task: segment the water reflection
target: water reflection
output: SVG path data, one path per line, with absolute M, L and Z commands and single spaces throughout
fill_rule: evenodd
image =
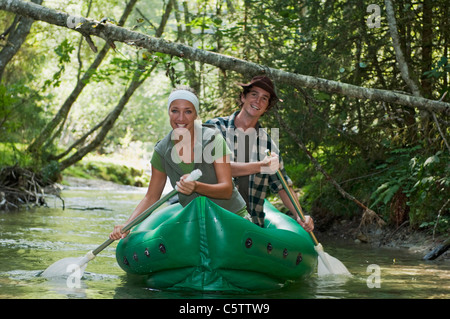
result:
M 317 277 L 315 281 L 316 283 L 315 289 L 315 293 L 314 298 L 347 298 L 350 292 L 346 287 L 349 282 L 354 280 L 353 277 L 345 276 L 335 276 L 329 275 L 331 276 L 325 276 Z
M 294 283 L 279 290 L 249 294 L 232 295 L 217 293 L 176 292 L 155 290 L 145 287 L 142 280 L 130 277 L 121 270 L 115 259 L 115 243 L 108 247 L 89 263 L 83 278 L 78 286 L 70 288 L 66 278 L 58 280 L 47 280 L 38 275 L 54 262 L 67 257 L 81 257 L 105 241 L 114 224 L 125 221 L 145 193 L 145 189 L 130 189 L 104 191 L 100 190 L 73 189 L 63 192 L 66 209 L 62 210 L 61 203 L 56 200 L 51 208 L 32 209 L 11 213 L 0 213 L 0 298 L 26 298 L 121 299 L 135 298 L 144 299 L 219 299 L 223 298 L 244 299 L 248 298 L 269 299 L 305 299 L 310 298 L 333 299 L 361 298 L 366 299 L 395 298 L 450 298 L 450 265 L 448 261 L 423 262 L 420 256 L 404 250 L 386 249 L 376 249 L 362 245 L 339 245 L 335 243 L 323 243 L 325 251 L 341 260 L 353 275 L 352 277 L 319 277 L 315 275 L 308 279 Z M 368 267 L 372 265 L 379 266 L 379 288 L 374 285 L 376 278 L 369 278 L 377 274 Z

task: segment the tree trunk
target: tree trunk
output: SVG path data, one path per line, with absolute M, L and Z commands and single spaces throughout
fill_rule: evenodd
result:
M 421 97 L 421 92 L 417 84 L 417 79 L 411 75 L 400 45 L 396 24 L 396 22 L 393 5 L 391 0 L 385 0 L 387 18 L 398 64 L 400 68 L 402 77 L 416 97 Z M 423 9 L 422 44 L 422 73 L 431 70 L 432 60 L 432 18 L 432 6 L 433 5 L 424 0 Z M 422 113 L 421 119 L 422 125 L 422 130 L 427 142 L 429 139 L 430 129 L 429 116 L 428 112 L 430 112 L 437 128 L 445 144 L 450 152 L 450 147 L 440 127 L 440 126 L 433 109 L 421 109 Z M 422 90 L 427 95 L 431 95 L 431 88 L 430 83 L 422 80 Z M 411 127 L 415 123 L 415 119 L 410 117 L 410 122 L 407 127 Z M 416 132 L 409 132 L 410 139 L 414 139 L 416 135 Z M 445 97 L 446 93 L 442 96 L 441 101 Z
M 110 44 L 106 43 L 97 55 L 95 59 L 83 76 L 77 83 L 75 87 L 52 120 L 44 127 L 39 136 L 34 139 L 27 149 L 28 152 L 33 153 L 37 152 L 41 148 L 44 143 L 48 142 L 52 134 L 59 124 L 60 124 L 66 120 L 72 106 L 88 83 L 90 79 L 105 58 L 110 48 Z M 119 21 L 118 25 L 123 26 L 131 12 L 134 6 L 138 0 L 131 0 L 127 5 L 121 18 Z
M 109 115 L 102 121 L 102 125 L 100 131 L 94 139 L 87 145 L 77 150 L 77 152 L 66 159 L 61 161 L 59 166 L 59 170 L 62 171 L 67 168 L 71 166 L 80 160 L 86 155 L 100 146 L 118 118 L 131 97 L 136 90 L 148 77 L 156 66 L 156 62 L 153 67 L 144 74 L 142 79 L 137 78 L 142 74 L 143 69 L 138 69 L 135 73 L 135 77 L 129 86 L 117 105 Z
M 409 68 L 407 61 L 408 54 L 405 55 L 402 47 L 407 48 L 407 45 L 401 45 L 401 43 L 396 21 L 394 8 L 391 0 L 385 0 L 386 12 L 387 20 L 397 61 L 401 76 L 414 96 L 421 97 L 421 95 L 417 79 L 413 76 Z M 408 141 L 414 142 L 418 135 L 416 126 L 414 125 L 416 121 L 415 116 L 415 109 L 409 106 L 405 106 L 406 112 L 403 112 L 402 116 L 405 120 L 404 127 Z
M 100 128 L 100 131 L 94 139 L 89 144 L 78 149 L 77 152 L 66 159 L 60 162 L 60 172 L 77 162 L 90 152 L 94 150 L 103 143 L 105 138 L 114 125 L 115 122 L 118 118 L 131 97 L 134 93 L 150 75 L 157 65 L 156 61 L 149 70 L 145 71 L 145 65 L 140 65 L 134 74 L 133 79 L 126 91 L 117 105 L 105 119 L 77 141 L 71 145 L 64 155 L 68 154 L 72 148 L 73 148 L 84 143 L 88 136 Z M 165 11 L 161 19 L 161 22 L 155 34 L 158 37 L 162 36 L 170 14 L 173 8 L 172 1 L 170 1 L 166 6 Z
M 414 96 L 420 97 L 420 91 L 415 79 L 411 75 L 408 65 L 405 59 L 405 57 L 401 48 L 400 41 L 398 34 L 397 25 L 396 21 L 395 16 L 394 8 L 391 0 L 385 0 L 386 11 L 386 15 L 387 19 L 392 40 L 393 40 L 393 45 L 395 52 L 398 65 L 403 79 L 410 89 Z
M 117 41 L 146 48 L 147 50 L 159 52 L 209 64 L 225 70 L 231 70 L 247 76 L 258 74 L 266 74 L 277 82 L 301 88 L 308 88 L 320 90 L 329 93 L 335 93 L 355 98 L 366 100 L 382 101 L 400 105 L 416 107 L 422 110 L 434 111 L 438 113 L 450 114 L 450 104 L 440 101 L 436 101 L 386 90 L 366 88 L 321 78 L 293 73 L 271 68 L 254 63 L 212 52 L 192 48 L 188 46 L 159 39 L 110 24 L 99 24 L 98 22 L 80 17 L 76 17 L 82 24 L 75 30 L 87 36 L 94 35 L 102 38 L 111 43 Z M 28 2 L 17 0 L 0 0 L 0 9 L 16 13 L 62 27 L 69 28 L 66 23 L 71 15 Z
M 23 17 L 18 14 L 15 18 L 13 23 L 8 29 L 2 36 L 9 34 L 5 47 L 0 51 L 0 81 L 1 83 L 3 73 L 7 65 L 18 51 L 24 42 L 30 31 L 32 25 L 34 21 L 34 19 L 27 17 Z M 40 5 L 44 0 L 32 0 L 32 2 Z
M 432 86 L 431 79 L 423 74 L 426 72 L 431 70 L 433 61 L 432 60 L 432 55 L 433 26 L 432 22 L 433 8 L 433 1 L 424 1 L 423 4 L 422 32 L 422 47 L 421 76 L 421 80 L 423 96 L 427 98 L 432 98 Z

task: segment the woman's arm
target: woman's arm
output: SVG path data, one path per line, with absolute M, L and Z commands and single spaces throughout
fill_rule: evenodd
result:
M 121 233 L 122 228 L 127 224 L 133 220 L 143 212 L 157 201 L 161 196 L 163 190 L 165 186 L 167 178 L 166 174 L 152 167 L 152 174 L 151 178 L 146 194 L 129 218 L 125 224 L 116 225 L 113 231 L 110 235 L 110 238 L 115 240 L 123 238 L 127 236 L 128 232 L 124 234 Z
M 179 192 L 188 195 L 192 194 L 193 192 L 197 192 L 197 193 L 207 197 L 219 199 L 230 199 L 232 195 L 233 185 L 231 175 L 231 166 L 229 162 L 229 155 L 224 156 L 224 157 L 213 162 L 217 179 L 217 184 L 208 184 L 196 181 L 187 182 L 185 179 L 188 175 L 184 175 L 177 184 Z

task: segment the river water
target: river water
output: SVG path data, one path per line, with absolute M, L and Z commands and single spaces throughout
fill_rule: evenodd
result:
M 315 275 L 301 282 L 273 291 L 248 295 L 203 294 L 190 292 L 175 292 L 161 291 L 145 288 L 141 283 L 130 280 L 117 264 L 115 258 L 116 242 L 104 250 L 93 260 L 89 262 L 81 282 L 71 286 L 66 279 L 48 280 L 40 276 L 43 270 L 58 260 L 68 257 L 81 257 L 105 241 L 114 225 L 125 221 L 145 193 L 145 188 L 115 187 L 98 189 L 78 187 L 66 188 L 62 193 L 65 210 L 59 198 L 48 198 L 48 207 L 27 209 L 17 212 L 0 212 L 0 299 L 204 299 L 247 299 L 372 299 L 425 298 L 450 299 L 450 264 L 449 260 L 427 261 L 421 260 L 422 256 L 404 249 L 373 248 L 366 245 L 341 245 L 334 243 L 322 242 L 326 252 L 342 261 L 353 275 L 351 278 L 320 278 Z

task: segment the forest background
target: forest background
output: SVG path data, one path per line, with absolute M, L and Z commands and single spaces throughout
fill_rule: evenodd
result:
M 67 20 L 70 29 L 5 11 L 0 11 L 0 107 L 0 165 L 3 172 L 15 167 L 27 168 L 45 181 L 59 181 L 66 175 L 82 170 L 88 175 L 96 174 L 123 183 L 145 186 L 148 182 L 148 165 L 155 143 L 170 131 L 165 101 L 173 86 L 183 83 L 192 86 L 200 95 L 202 120 L 227 115 L 237 110 L 238 82 L 248 82 L 254 70 L 239 72 L 170 54 L 148 50 L 138 43 L 109 41 L 83 33 L 79 19 Z M 112 24 L 172 43 L 179 43 L 207 52 L 218 53 L 274 69 L 348 84 L 437 101 L 450 102 L 449 89 L 450 3 L 445 0 L 423 1 L 359 1 L 228 0 L 224 1 L 138 0 L 85 0 L 81 1 L 31 0 L 37 4 L 78 17 L 83 17 L 97 21 L 91 28 Z M 361 218 L 365 205 L 389 224 L 399 226 L 407 223 L 412 227 L 447 233 L 450 226 L 450 146 L 450 113 L 448 104 L 439 109 L 394 103 L 389 99 L 361 99 L 335 90 L 301 86 L 283 81 L 275 81 L 281 102 L 261 120 L 266 128 L 280 128 L 280 147 L 287 171 L 300 193 L 303 206 L 312 217 L 330 220 Z M 13 1 L 1 0 L 0 9 L 6 9 Z

